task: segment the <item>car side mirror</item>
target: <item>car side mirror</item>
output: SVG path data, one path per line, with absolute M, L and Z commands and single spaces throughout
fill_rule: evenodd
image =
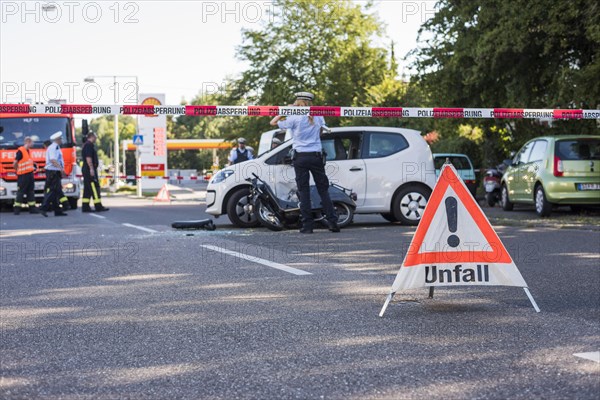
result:
M 505 165 L 510 166 L 514 165 L 513 161 L 510 159 L 505 159 L 503 162 Z

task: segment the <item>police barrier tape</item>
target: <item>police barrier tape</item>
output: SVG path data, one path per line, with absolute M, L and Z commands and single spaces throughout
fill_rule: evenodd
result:
M 113 175 L 102 175 L 97 178 L 102 179 L 108 179 L 131 180 L 149 179 L 164 180 L 179 180 L 177 181 L 186 180 L 196 180 L 200 181 L 204 180 L 208 180 L 211 178 L 202 176 L 198 177 L 186 176 L 146 176 L 124 175 L 115 176 Z M 0 173 L 0 178 L 15 178 L 18 176 L 14 173 Z M 36 175 L 36 178 L 45 178 L 45 175 Z M 77 178 L 83 178 L 83 175 L 79 174 L 74 176 Z
M 148 116 L 159 115 L 216 116 L 278 116 L 306 115 L 330 117 L 402 118 L 479 118 L 488 119 L 492 118 L 523 119 L 600 119 L 600 110 L 566 109 L 477 108 L 441 108 L 363 107 L 316 106 L 307 107 L 285 106 L 241 106 L 189 105 L 95 105 L 87 104 L 83 105 L 55 104 L 0 104 L 0 113 L 21 114 L 95 114 L 118 115 L 144 115 Z
M 208 180 L 211 178 L 202 176 L 198 177 L 186 176 L 188 177 L 180 176 L 145 176 L 123 175 L 116 176 L 112 175 L 102 175 L 97 178 L 104 179 L 108 179 L 131 180 L 149 179 L 164 180 L 179 180 L 177 181 L 186 180 L 193 180 L 191 181 L 197 180 L 201 181 L 204 180 Z M 77 178 L 83 178 L 83 175 L 76 175 Z

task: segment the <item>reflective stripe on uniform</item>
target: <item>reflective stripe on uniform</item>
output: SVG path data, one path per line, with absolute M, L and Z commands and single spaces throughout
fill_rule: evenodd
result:
M 68 201 L 68 198 L 64 196 L 58 200 L 62 203 Z
M 96 202 L 99 198 L 95 185 L 92 182 L 91 186 L 93 193 L 94 202 Z
M 97 204 L 99 204 L 101 203 L 101 199 L 96 199 L 92 202 L 96 205 Z
M 82 203 L 84 204 L 88 204 L 90 203 L 90 199 L 86 198 L 82 198 Z
M 33 160 L 30 155 L 29 150 L 22 145 L 18 150 L 22 155 L 22 159 L 17 162 L 17 172 L 16 170 L 17 175 L 22 175 L 34 172 L 34 164 Z
M 22 204 L 15 201 L 14 206 L 17 207 L 21 207 L 22 205 Z
M 36 204 L 36 202 L 34 201 L 30 202 L 28 202 L 28 205 L 31 206 L 35 206 Z

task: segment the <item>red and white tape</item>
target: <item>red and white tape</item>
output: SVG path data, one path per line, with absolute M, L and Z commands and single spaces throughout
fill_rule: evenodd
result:
M 568 109 L 475 108 L 442 108 L 364 107 L 316 106 L 308 107 L 282 106 L 226 106 L 204 105 L 106 105 L 38 104 L 34 105 L 24 104 L 0 104 L 0 113 L 19 114 L 92 114 L 119 115 L 176 115 L 199 116 L 277 116 L 308 115 L 330 117 L 402 118 L 470 118 L 491 119 L 495 118 L 512 119 L 600 119 L 600 110 Z
M 202 177 L 182 176 L 146 176 L 124 175 L 115 176 L 113 175 L 103 175 L 98 178 L 105 179 L 133 180 L 147 179 L 156 180 L 174 180 L 181 181 L 186 180 L 199 181 L 208 180 L 211 178 L 200 176 Z M 82 178 L 84 175 L 76 175 L 77 178 Z
M 198 177 L 186 176 L 146 176 L 124 175 L 115 176 L 113 175 L 103 175 L 98 178 L 105 179 L 134 180 L 146 179 L 157 180 L 173 180 L 182 181 L 186 180 L 197 181 L 209 180 L 211 178 L 202 176 Z M 16 173 L 12 172 L 7 173 L 0 173 L 0 178 L 12 178 L 16 179 L 17 177 Z M 45 179 L 45 174 L 36 174 L 35 179 Z M 77 178 L 83 178 L 83 175 L 79 174 L 74 176 Z

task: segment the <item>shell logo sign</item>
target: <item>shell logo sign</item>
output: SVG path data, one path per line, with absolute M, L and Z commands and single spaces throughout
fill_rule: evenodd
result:
M 149 97 L 145 99 L 144 99 L 141 104 L 144 105 L 161 105 L 162 103 L 157 98 L 153 97 Z M 156 117 L 159 115 L 153 114 L 147 114 L 144 116 L 149 117 Z

